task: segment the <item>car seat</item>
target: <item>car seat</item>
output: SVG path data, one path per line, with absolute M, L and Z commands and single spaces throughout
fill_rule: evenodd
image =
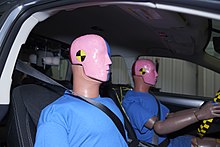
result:
M 7 145 L 10 147 L 33 147 L 35 140 L 36 128 L 39 116 L 42 109 L 49 104 L 58 98 L 63 94 L 64 89 L 55 86 L 51 86 L 47 85 L 47 86 L 48 87 L 42 86 L 46 84 L 39 85 L 33 84 L 29 84 L 25 85 L 22 85 L 17 87 L 12 91 L 11 100 L 11 105 L 9 115 L 9 123 L 8 130 Z

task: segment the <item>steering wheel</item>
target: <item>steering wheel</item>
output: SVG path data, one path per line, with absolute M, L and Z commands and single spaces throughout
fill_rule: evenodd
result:
M 216 137 L 214 138 L 218 137 L 219 139 L 220 135 L 219 133 L 220 131 L 220 118 L 214 118 L 210 119 L 204 120 L 201 121 L 199 126 L 197 130 L 197 134 L 201 137 L 206 137 L 204 136 L 212 137 Z M 213 102 L 219 102 L 220 104 L 220 89 L 216 94 L 214 98 L 213 97 Z

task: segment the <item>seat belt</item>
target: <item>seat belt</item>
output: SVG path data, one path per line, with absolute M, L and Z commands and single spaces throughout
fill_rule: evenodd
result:
M 152 138 L 152 143 L 156 145 L 158 145 L 158 141 L 159 137 L 156 133 L 155 130 Z M 160 110 L 161 112 L 159 102 L 155 96 L 154 96 L 158 106 L 158 111 L 157 116 L 159 121 L 161 119 L 161 115 L 160 112 L 161 114 Z
M 158 145 L 158 147 L 167 147 L 170 142 L 169 138 L 167 138 L 162 142 L 159 144 L 158 143 L 159 137 L 156 133 L 155 131 L 152 139 L 152 143 L 156 145 Z M 153 93 L 151 93 L 155 98 L 156 101 L 158 106 L 158 111 L 157 116 L 160 121 L 161 119 L 161 111 L 159 101 Z
M 52 79 L 46 75 L 37 70 L 29 65 L 24 63 L 23 61 L 19 60 L 17 60 L 16 67 L 17 70 L 28 75 L 40 80 L 47 83 L 54 85 L 59 86 L 67 90 L 70 90 L 61 84 Z M 107 107 L 104 105 L 91 99 L 89 99 L 73 95 L 75 97 L 79 98 L 79 99 L 84 101 L 98 108 L 104 112 L 107 116 L 111 118 L 111 119 L 114 123 L 125 140 L 127 143 L 127 141 L 124 128 L 122 123 L 120 119 Z
M 17 70 L 23 73 L 33 77 L 47 83 L 54 85 L 59 86 L 67 90 L 69 88 L 67 88 L 61 84 L 52 79 L 39 71 L 31 66 L 18 59 L 16 65 L 16 70 Z

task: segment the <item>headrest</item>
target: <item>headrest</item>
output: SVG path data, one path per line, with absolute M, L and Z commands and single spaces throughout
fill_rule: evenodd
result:
M 43 62 L 43 58 L 48 57 L 54 57 L 53 53 L 48 51 L 38 50 L 37 53 L 37 66 L 42 67 L 44 66 Z
M 43 57 L 42 60 L 44 61 L 42 61 L 44 65 L 59 65 L 60 63 L 60 57 L 56 56 L 57 57 Z
M 37 64 L 37 55 L 35 54 L 31 54 L 29 57 L 29 62 L 32 64 Z

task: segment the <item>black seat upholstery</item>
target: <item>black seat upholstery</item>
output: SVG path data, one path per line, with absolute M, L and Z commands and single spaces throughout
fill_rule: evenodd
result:
M 108 83 L 103 85 L 102 85 L 100 89 L 100 95 L 104 97 L 109 97 L 113 100 L 120 110 L 123 115 L 125 123 L 125 127 L 128 133 L 128 137 L 131 139 L 137 139 L 136 135 L 128 118 L 121 104 L 123 98 L 127 90 L 128 90 L 132 89 L 132 87 L 128 85 L 114 84 Z
M 3 119 L 4 120 L 5 117 L 8 111 L 8 107 L 10 106 L 7 105 L 0 105 L 0 123 Z
M 37 123 L 40 115 L 41 110 L 46 106 L 58 98 L 63 94 L 64 89 L 53 86 L 49 87 L 45 87 L 41 85 L 32 84 L 28 84 L 26 85 L 18 86 L 13 90 L 12 95 L 9 119 L 10 122 L 8 128 L 8 137 L 7 143 L 9 147 L 33 147 L 35 140 L 35 136 Z

